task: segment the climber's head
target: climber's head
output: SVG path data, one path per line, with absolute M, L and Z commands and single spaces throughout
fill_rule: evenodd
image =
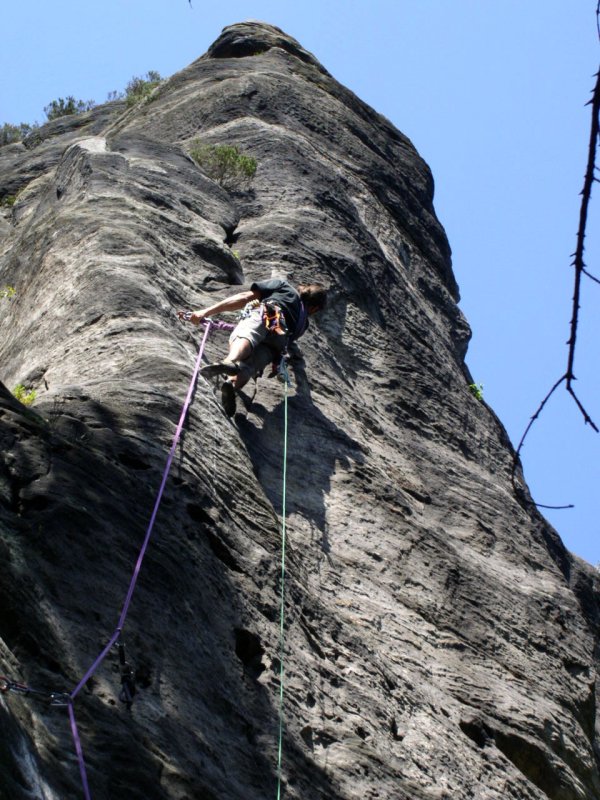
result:
M 324 309 L 327 303 L 327 290 L 322 284 L 316 283 L 311 284 L 302 284 L 298 287 L 298 291 L 308 313 L 313 314 Z

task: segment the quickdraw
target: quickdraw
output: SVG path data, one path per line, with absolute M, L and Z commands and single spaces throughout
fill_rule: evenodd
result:
M 204 318 L 201 323 L 205 328 L 208 327 L 209 329 L 213 328 L 224 331 L 229 331 L 233 330 L 235 326 L 233 324 L 210 318 Z M 181 320 L 190 321 L 195 312 L 191 310 L 187 310 L 181 313 Z
M 271 364 L 271 371 L 267 378 L 277 378 L 278 381 L 285 384 L 289 387 L 292 385 L 288 369 L 289 354 L 286 350 L 274 359 Z
M 127 662 L 125 655 L 125 646 L 120 640 L 117 644 L 119 653 L 119 657 L 122 689 L 119 694 L 119 700 L 124 703 L 128 711 L 131 711 L 134 697 L 136 693 L 135 674 L 134 670 L 131 665 Z
M 6 693 L 11 692 L 26 695 L 32 695 L 48 701 L 51 706 L 66 706 L 70 704 L 71 700 L 70 695 L 64 692 L 51 692 L 34 689 L 22 683 L 13 681 L 4 676 L 0 676 L 0 693 Z
M 248 317 L 255 310 L 260 307 L 261 303 L 258 299 L 253 299 L 255 300 L 250 301 L 245 305 L 240 314 L 240 319 L 244 319 Z

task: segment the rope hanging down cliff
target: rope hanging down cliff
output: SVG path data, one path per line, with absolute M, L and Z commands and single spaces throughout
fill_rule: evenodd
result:
M 133 683 L 132 670 L 125 660 L 124 647 L 121 636 L 141 568 L 150 540 L 170 470 L 194 391 L 207 339 L 212 329 L 231 330 L 234 326 L 220 321 L 204 320 L 205 328 L 189 387 L 172 443 L 148 527 L 142 544 L 117 625 L 107 644 L 93 662 L 71 693 L 43 691 L 0 676 L 0 693 L 12 692 L 48 700 L 52 706 L 68 707 L 71 730 L 78 762 L 85 800 L 91 800 L 90 792 L 82 746 L 74 710 L 74 702 L 79 693 L 103 662 L 114 645 L 118 645 L 122 679 L 122 689 L 120 697 L 126 705 L 130 707 L 135 689 Z
M 82 745 L 75 714 L 74 702 L 80 692 L 98 669 L 114 646 L 118 647 L 122 688 L 118 698 L 130 709 L 135 695 L 134 671 L 126 660 L 122 633 L 132 600 L 143 561 L 147 551 L 173 460 L 194 391 L 207 339 L 212 329 L 231 330 L 236 326 L 207 318 L 201 322 L 205 328 L 195 365 L 177 427 L 175 432 L 150 520 L 135 566 L 119 618 L 117 626 L 105 646 L 71 692 L 54 692 L 35 689 L 0 675 L 0 693 L 11 692 L 46 700 L 52 706 L 67 707 L 71 729 L 85 800 L 91 800 L 91 796 Z M 280 591 L 280 666 L 279 717 L 277 768 L 277 800 L 282 797 L 282 766 L 284 723 L 284 665 L 285 643 L 285 584 L 286 516 L 287 447 L 288 437 L 288 388 L 291 383 L 285 360 L 282 356 L 279 366 L 279 376 L 284 384 L 284 421 L 283 454 L 281 556 Z
M 280 368 L 284 386 L 284 421 L 283 454 L 282 501 L 281 558 L 280 593 L 280 681 L 279 704 L 279 729 L 277 771 L 277 800 L 280 800 L 282 788 L 282 765 L 284 718 L 284 667 L 285 645 L 285 582 L 286 528 L 287 465 L 288 421 L 288 388 L 290 384 L 290 380 L 285 359 L 282 359 Z

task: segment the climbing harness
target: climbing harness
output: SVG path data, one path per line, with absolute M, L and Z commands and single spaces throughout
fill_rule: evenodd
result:
M 280 335 L 286 335 L 288 331 L 287 326 L 283 312 L 278 305 L 270 303 L 263 303 L 263 321 L 267 330 L 272 333 Z
M 283 311 L 278 304 L 254 299 L 247 303 L 242 310 L 240 314 L 240 319 L 245 319 L 258 309 L 261 311 L 263 323 L 267 331 L 281 335 L 288 335 L 288 329 Z

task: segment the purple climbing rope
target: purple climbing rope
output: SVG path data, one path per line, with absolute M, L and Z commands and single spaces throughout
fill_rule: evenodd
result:
M 167 460 L 162 479 L 145 537 L 139 554 L 122 609 L 117 626 L 109 641 L 70 694 L 70 700 L 68 704 L 71 727 L 84 792 L 85 800 L 91 800 L 83 752 L 73 706 L 73 701 L 104 660 L 120 637 L 130 606 L 141 568 L 149 543 L 172 463 L 191 401 L 207 339 L 211 329 L 231 330 L 236 326 L 220 321 L 207 320 L 203 322 L 205 328 L 189 387 Z
M 87 776 L 80 737 L 78 731 L 72 700 L 68 705 L 69 714 L 71 729 L 76 751 L 85 800 L 91 800 L 91 796 Z

